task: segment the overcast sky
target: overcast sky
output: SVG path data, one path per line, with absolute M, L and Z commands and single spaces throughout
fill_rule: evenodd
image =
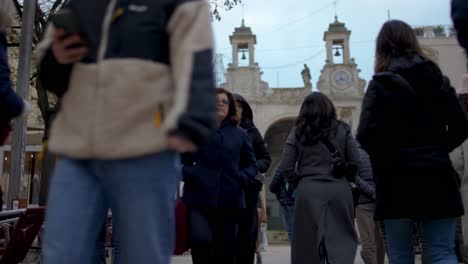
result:
M 246 25 L 251 27 L 253 31 L 257 36 L 256 59 L 264 73 L 263 78 L 273 88 L 277 88 L 279 75 L 279 87 L 302 87 L 303 83 L 300 73 L 305 62 L 311 70 L 313 87 L 315 88 L 325 60 L 325 45 L 323 41 L 323 32 L 328 29 L 328 25 L 334 21 L 335 11 L 333 0 L 244 0 L 244 7 L 238 6 L 231 11 L 222 13 L 222 20 L 214 23 L 216 43 L 216 52 L 224 54 L 224 63 L 226 67 L 231 60 L 232 55 L 229 37 L 233 32 L 234 28 L 240 26 L 242 17 L 245 17 Z M 450 25 L 450 0 L 338 0 L 336 12 L 340 21 L 346 23 L 347 28 L 352 31 L 351 38 L 351 56 L 355 58 L 359 68 L 363 71 L 360 76 L 368 81 L 373 73 L 373 67 L 375 39 L 381 26 L 388 18 L 387 10 L 390 10 L 391 18 L 403 20 L 413 26 L 428 25 Z

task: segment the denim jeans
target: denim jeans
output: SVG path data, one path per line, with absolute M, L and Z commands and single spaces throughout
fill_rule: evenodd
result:
M 109 208 L 111 208 L 113 216 L 113 227 L 119 238 L 120 252 L 117 257 L 116 263 L 146 263 L 169 264 L 174 245 L 174 211 L 175 199 L 180 173 L 176 166 L 178 159 L 174 152 L 165 152 L 157 154 L 136 158 L 117 160 L 85 160 L 63 159 L 59 160 L 52 179 L 48 202 L 43 250 L 43 263 L 48 264 L 64 263 L 73 264 L 94 264 L 98 250 L 95 245 L 99 245 L 100 234 Z
M 282 206 L 283 218 L 284 223 L 286 228 L 287 234 L 288 232 L 288 237 L 289 241 L 291 241 L 292 235 L 292 229 L 294 210 L 294 206 L 290 205 L 286 206 Z
M 450 219 L 428 220 L 422 221 L 422 226 L 423 238 L 427 252 L 427 256 L 429 257 L 432 264 L 458 264 L 455 252 L 455 230 L 456 218 L 448 218 Z M 414 264 L 413 242 L 412 235 L 414 221 L 409 219 L 391 219 L 387 220 L 384 220 L 388 253 L 390 264 Z

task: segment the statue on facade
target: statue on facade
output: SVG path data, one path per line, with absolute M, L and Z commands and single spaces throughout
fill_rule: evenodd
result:
M 309 67 L 308 68 L 307 64 L 304 64 L 304 68 L 301 72 L 302 77 L 304 82 L 305 87 L 310 88 L 312 87 L 311 80 L 311 75 Z

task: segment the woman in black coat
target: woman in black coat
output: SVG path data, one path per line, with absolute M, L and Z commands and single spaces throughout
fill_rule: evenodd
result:
M 376 182 L 376 219 L 384 221 L 390 263 L 414 263 L 414 256 L 412 250 L 412 227 L 414 221 L 422 221 L 427 249 L 432 263 L 457 263 L 454 249 L 455 219 L 464 213 L 459 190 L 459 181 L 450 161 L 448 154 L 468 137 L 468 125 L 453 89 L 436 64 L 424 57 L 412 27 L 401 21 L 394 20 L 384 23 L 377 40 L 375 75 L 370 83 L 364 99 L 360 124 L 357 137 L 359 141 L 370 156 Z
M 223 89 L 217 89 L 217 129 L 210 138 L 208 143 L 199 147 L 197 153 L 184 155 L 183 160 L 184 191 L 183 198 L 189 207 L 190 242 L 192 259 L 194 264 L 227 263 L 225 264 L 235 264 L 237 230 L 241 209 L 246 208 L 245 191 L 246 186 L 253 181 L 257 173 L 256 161 L 254 152 L 247 134 L 238 124 L 234 99 L 231 93 Z
M 270 166 L 271 162 L 271 158 L 266 148 L 263 138 L 253 122 L 253 112 L 247 101 L 241 96 L 237 94 L 233 94 L 236 101 L 237 116 L 240 121 L 240 127 L 245 129 L 252 143 L 252 146 L 256 157 L 258 173 L 256 178 L 251 181 L 245 188 L 246 209 L 242 210 L 238 231 L 236 262 L 238 264 L 253 264 L 254 262 L 257 243 L 258 231 L 258 209 L 259 199 L 261 199 L 260 194 L 263 184 L 263 178 L 262 174 L 266 172 Z M 257 258 L 261 258 L 259 254 Z

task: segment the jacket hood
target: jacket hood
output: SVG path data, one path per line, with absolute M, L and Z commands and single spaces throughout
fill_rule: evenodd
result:
M 399 57 L 394 59 L 387 68 L 387 71 L 393 72 L 399 74 L 404 78 L 416 89 L 427 87 L 431 87 L 437 89 L 442 85 L 443 80 L 443 76 L 441 71 L 437 65 L 432 61 L 415 54 L 411 54 L 413 55 L 408 55 Z
M 249 104 L 245 99 L 245 98 L 238 94 L 233 94 L 235 99 L 236 100 L 240 102 L 241 102 L 243 110 L 241 124 L 240 124 L 243 128 L 247 129 L 251 127 L 254 127 L 253 118 L 253 112 L 250 105 Z
M 387 69 L 388 71 L 395 72 L 399 73 L 423 64 L 430 62 L 430 61 L 420 56 L 415 54 L 410 54 L 412 55 L 408 55 L 395 58 L 388 66 Z

